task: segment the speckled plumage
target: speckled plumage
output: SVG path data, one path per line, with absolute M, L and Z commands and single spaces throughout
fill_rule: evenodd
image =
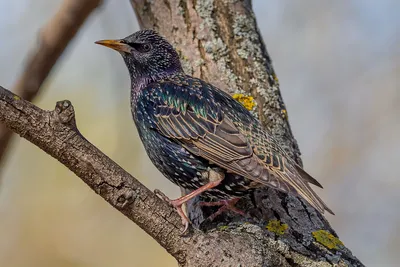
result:
M 152 30 L 138 32 L 119 41 L 121 47 L 111 47 L 120 51 L 130 72 L 132 84 L 131 99 L 133 117 L 140 136 L 148 155 L 155 166 L 170 180 L 181 187 L 195 190 L 211 181 L 204 174 L 211 168 L 217 167 L 223 172 L 224 178 L 220 184 L 204 192 L 207 197 L 218 200 L 240 197 L 259 187 L 268 186 L 289 193 L 301 196 L 322 213 L 326 210 L 332 212 L 315 193 L 307 183 L 322 186 L 286 155 L 279 145 L 254 116 L 238 102 L 224 92 L 204 81 L 184 74 L 177 53 L 167 41 Z
M 179 186 L 193 190 L 209 182 L 202 174 L 210 167 L 216 166 L 216 164 L 210 164 L 209 160 L 193 153 L 186 142 L 204 135 L 216 125 L 212 122 L 222 119 L 223 110 L 215 100 L 209 85 L 195 78 L 189 77 L 182 73 L 178 73 L 165 78 L 156 83 L 152 83 L 140 92 L 136 105 L 132 110 L 133 116 L 142 141 L 150 158 L 155 165 L 166 177 Z M 210 199 L 223 199 L 235 196 L 241 196 L 248 192 L 249 181 L 233 173 L 225 174 L 224 182 L 214 189 L 204 192 Z M 183 126 L 174 126 L 168 117 L 173 116 L 179 120 L 182 113 L 188 115 L 193 114 L 197 118 L 208 118 L 211 122 L 203 121 L 197 127 L 193 119 L 190 123 L 186 118 Z M 241 107 L 239 103 L 232 99 L 232 103 Z

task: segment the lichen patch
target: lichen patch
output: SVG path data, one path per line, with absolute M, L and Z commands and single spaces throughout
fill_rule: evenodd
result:
M 339 246 L 344 246 L 343 242 L 341 241 L 336 237 L 327 231 L 325 230 L 317 230 L 319 231 L 314 231 L 312 234 L 316 241 L 329 249 L 338 249 L 341 247 Z

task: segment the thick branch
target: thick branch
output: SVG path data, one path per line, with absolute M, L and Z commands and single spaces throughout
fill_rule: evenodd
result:
M 27 58 L 25 67 L 13 90 L 17 94 L 28 101 L 32 101 L 39 91 L 41 86 L 47 77 L 56 62 L 89 15 L 101 4 L 102 0 L 65 0 L 58 11 L 44 27 L 39 34 L 37 46 L 31 51 Z M 12 132 L 2 125 L 0 125 L 0 164 L 12 135 Z
M 220 267 L 233 266 L 331 266 L 326 260 L 345 266 L 350 263 L 354 266 L 361 266 L 347 249 L 341 248 L 342 257 L 310 240 L 309 245 L 315 248 L 305 256 L 299 253 L 283 242 L 275 239 L 274 235 L 265 230 L 264 225 L 248 224 L 232 224 L 228 227 L 213 229 L 205 233 L 193 229 L 189 237 L 179 237 L 181 225 L 180 218 L 174 210 L 94 146 L 81 135 L 76 126 L 73 105 L 68 100 L 57 102 L 54 111 L 45 111 L 22 99 L 0 86 L 0 121 L 13 131 L 25 138 L 58 160 L 78 176 L 98 194 L 135 223 L 150 235 L 185 267 L 216 266 Z

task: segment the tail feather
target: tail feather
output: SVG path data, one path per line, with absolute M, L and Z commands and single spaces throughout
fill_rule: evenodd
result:
M 301 176 L 302 178 L 308 182 L 321 188 L 323 188 L 323 186 L 314 178 L 310 175 L 303 169 L 298 165 L 296 164 L 295 166 L 296 170 Z
M 306 185 L 307 187 L 309 192 L 311 193 L 313 201 L 313 203 L 317 203 L 317 204 L 319 208 L 318 210 L 322 213 L 324 213 L 324 211 L 326 211 L 331 214 L 334 215 L 335 215 L 334 213 L 324 202 L 312 189 L 307 183 Z M 316 207 L 316 205 L 314 205 L 311 203 L 314 207 Z
M 308 174 L 300 167 L 296 165 L 294 166 L 289 163 L 285 165 L 285 172 L 276 172 L 277 175 L 284 181 L 293 189 L 291 193 L 295 193 L 303 198 L 311 205 L 315 208 L 321 213 L 323 214 L 325 210 L 334 216 L 334 213 L 322 200 L 312 189 L 309 183 L 313 184 L 322 188 L 321 184 Z

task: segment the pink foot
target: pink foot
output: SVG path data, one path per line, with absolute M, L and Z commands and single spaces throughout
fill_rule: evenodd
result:
M 246 214 L 245 212 L 235 207 L 235 205 L 239 200 L 241 198 L 233 198 L 235 199 L 217 201 L 215 202 L 200 202 L 200 206 L 212 207 L 215 206 L 221 206 L 218 210 L 218 211 L 214 213 L 207 218 L 208 219 L 212 221 L 213 220 L 219 215 L 226 211 L 231 211 L 240 215 L 245 216 Z
M 182 221 L 183 229 L 183 230 L 180 235 L 184 235 L 187 231 L 189 227 L 190 221 L 185 214 L 182 208 L 183 202 L 178 199 L 174 200 L 169 199 L 166 195 L 159 190 L 155 188 L 154 193 L 162 199 L 167 202 L 173 207 L 174 207 L 180 216 Z

